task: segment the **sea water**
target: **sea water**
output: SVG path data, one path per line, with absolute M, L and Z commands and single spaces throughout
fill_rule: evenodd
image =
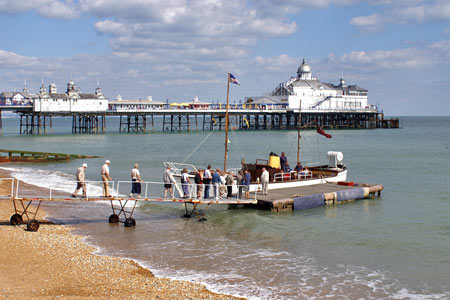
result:
M 214 206 L 208 209 L 206 222 L 181 218 L 185 208 L 180 204 L 145 203 L 138 206 L 135 215 L 137 225 L 134 229 L 106 223 L 111 210 L 105 203 L 67 203 L 56 206 L 44 203 L 54 221 L 75 226 L 76 232 L 85 235 L 87 242 L 97 247 L 99 253 L 134 259 L 157 275 L 203 283 L 212 290 L 255 299 L 322 299 L 327 297 L 337 299 L 450 299 L 450 168 L 450 117 L 403 117 L 403 129 L 352 130 L 327 130 L 334 137 L 328 140 L 312 131 L 302 131 L 300 160 L 304 163 L 326 162 L 326 151 L 342 151 L 349 171 L 348 179 L 359 182 L 382 183 L 385 188 L 380 197 L 301 211 L 275 213 L 253 209 L 229 209 L 225 206 Z M 4 164 L 0 167 L 9 169 L 17 178 L 40 186 L 56 188 L 70 192 L 75 188 L 72 183 L 76 169 L 84 162 L 88 163 L 87 176 L 88 180 L 100 180 L 100 168 L 105 159 L 109 159 L 112 179 L 128 181 L 134 163 L 139 163 L 142 177 L 145 181 L 162 181 L 163 161 L 182 162 L 200 144 L 186 162 L 201 166 L 223 167 L 224 132 L 214 132 L 204 141 L 209 132 L 130 134 L 113 133 L 118 130 L 118 119 L 107 119 L 109 133 L 97 135 L 71 135 L 70 119 L 53 119 L 54 135 L 34 136 L 18 136 L 18 119 L 3 119 L 4 136 L 0 138 L 0 148 L 96 155 L 102 158 L 53 163 L 19 164 Z M 291 165 L 296 165 L 297 131 L 231 131 L 228 158 L 228 167 L 239 167 L 242 157 L 248 162 L 267 158 L 270 152 L 286 152 Z

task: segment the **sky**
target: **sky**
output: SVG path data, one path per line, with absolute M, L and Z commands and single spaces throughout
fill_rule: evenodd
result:
M 424 115 L 450 115 L 450 0 L 246 0 L 126 0 L 0 0 L 0 91 L 22 91 L 25 79 L 30 92 L 38 92 L 42 79 L 46 87 L 53 82 L 57 84 L 59 93 L 65 91 L 67 82 L 72 78 L 83 92 L 92 93 L 99 84 L 108 99 L 114 99 L 120 94 L 123 99 L 144 99 L 151 95 L 154 101 L 185 102 L 196 97 L 205 102 L 226 102 L 227 75 L 230 71 L 242 84 L 230 88 L 230 102 L 237 102 L 249 96 L 259 96 L 269 93 L 280 83 L 295 75 L 304 57 L 320 81 L 338 84 L 342 74 L 347 84 L 356 84 L 369 90 L 369 103 L 377 105 L 387 115 L 395 116 Z

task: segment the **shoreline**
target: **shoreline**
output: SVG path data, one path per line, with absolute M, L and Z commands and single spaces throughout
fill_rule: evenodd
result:
M 2 238 L 0 245 L 0 252 L 8 255 L 0 255 L 0 295 L 6 299 L 69 299 L 192 299 L 245 299 L 211 292 L 203 284 L 154 276 L 152 272 L 135 261 L 131 259 L 98 254 L 101 249 L 84 241 L 85 236 L 71 233 L 74 228 L 69 226 L 43 222 L 37 232 L 26 232 L 26 225 L 14 226 L 9 225 L 9 219 L 14 212 L 11 201 L 1 199 L 0 204 L 0 234 Z M 9 181 L 0 181 L 0 195 L 10 194 L 11 186 Z M 37 216 L 37 220 L 45 220 L 46 212 L 41 208 Z M 0 178 L 11 178 L 10 173 L 5 170 L 0 170 Z M 27 185 L 28 188 L 37 189 L 32 185 Z

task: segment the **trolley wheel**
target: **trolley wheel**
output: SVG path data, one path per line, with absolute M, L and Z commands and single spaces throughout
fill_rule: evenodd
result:
M 192 215 L 190 213 L 186 213 L 181 217 L 186 218 L 191 218 Z
M 30 220 L 27 224 L 27 230 L 30 231 L 36 232 L 39 228 L 39 226 L 40 226 L 38 221 L 34 219 L 32 220 Z
M 136 222 L 134 218 L 127 218 L 124 223 L 124 226 L 127 227 L 134 227 L 136 226 Z
M 10 220 L 10 224 L 13 225 L 19 225 L 21 224 L 23 220 L 21 215 L 19 214 L 15 214 L 11 216 Z
M 199 222 L 203 222 L 207 221 L 207 219 L 203 217 L 202 216 L 199 220 Z
M 113 215 L 110 215 L 109 219 L 109 223 L 119 223 L 119 216 L 115 214 L 111 214 Z

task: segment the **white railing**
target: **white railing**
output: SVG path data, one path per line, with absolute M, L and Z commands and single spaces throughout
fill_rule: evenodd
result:
M 302 171 L 298 173 L 296 171 L 292 171 L 288 173 L 278 173 L 274 174 L 274 182 L 278 182 L 294 180 L 302 180 L 310 178 L 313 178 L 313 174 L 312 171 L 308 171 L 306 172 Z M 304 172 L 304 174 L 301 173 Z
M 181 176 L 183 170 L 185 167 L 188 171 L 188 173 L 194 172 L 194 173 L 198 172 L 198 170 L 194 165 L 190 164 L 183 163 L 169 162 L 163 162 L 163 163 L 167 169 L 168 165 L 170 167 L 173 174 L 179 176 Z
M 141 186 L 141 195 L 134 194 L 130 196 L 132 188 L 132 181 L 109 181 L 110 190 L 112 198 L 103 197 L 102 191 L 103 181 L 86 181 L 85 184 L 87 191 L 85 199 L 90 199 L 99 200 L 103 199 L 120 200 L 131 199 L 152 201 L 150 200 L 160 201 L 166 199 L 169 201 L 175 199 L 204 200 L 219 201 L 227 199 L 230 200 L 246 200 L 245 195 L 246 185 L 231 184 L 231 197 L 227 198 L 227 185 L 220 184 L 216 187 L 213 183 L 208 185 L 195 183 L 187 184 L 173 183 L 171 193 L 168 189 L 164 198 L 165 191 L 164 182 L 140 182 Z M 0 180 L 11 180 L 11 191 L 10 195 L 0 195 L 0 198 L 6 198 L 36 200 L 48 200 L 69 199 L 72 193 L 53 188 L 31 189 L 22 188 L 24 182 L 10 178 L 1 178 Z M 256 201 L 257 195 L 256 191 L 252 191 L 249 200 Z M 71 181 L 67 183 L 73 185 L 73 191 L 77 186 L 78 181 Z M 208 199 L 204 198 L 206 189 L 209 189 Z M 185 197 L 183 186 L 187 187 L 187 197 Z M 201 196 L 198 192 L 201 185 Z M 80 189 L 79 194 L 82 194 Z

